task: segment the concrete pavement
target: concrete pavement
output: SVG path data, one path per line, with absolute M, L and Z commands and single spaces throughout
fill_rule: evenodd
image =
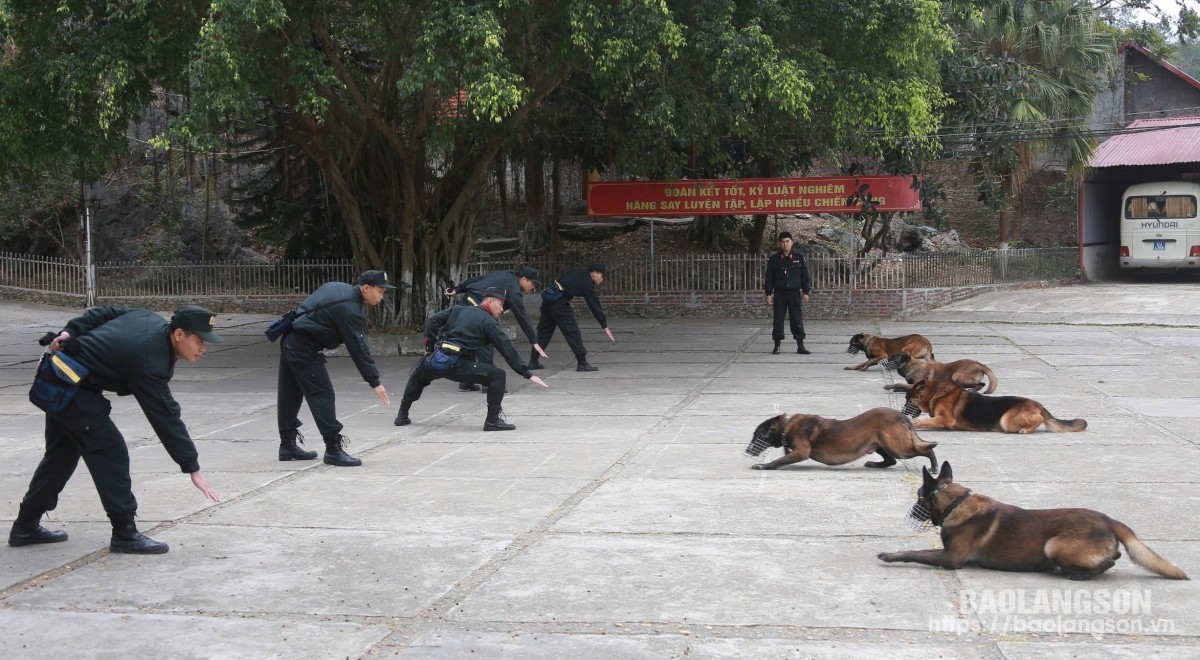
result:
M 770 355 L 770 328 L 760 320 L 611 319 L 618 342 L 610 345 L 584 311 L 581 322 L 597 373 L 578 374 L 561 336 L 550 344 L 546 391 L 512 375 L 504 408 L 516 431 L 483 434 L 484 397 L 440 381 L 414 406 L 412 427 L 390 425 L 413 357 L 383 356 L 379 363 L 394 404 L 381 407 L 346 357 L 329 358 L 341 415 L 361 469 L 275 461 L 274 397 L 277 349 L 262 338 L 266 315 L 221 315 L 217 328 L 227 339 L 196 364 L 179 364 L 172 387 L 199 448 L 201 465 L 225 501 L 208 503 L 169 459 L 133 400 L 113 398 L 115 420 L 128 439 L 143 531 L 172 545 L 168 555 L 145 557 L 108 554 L 109 527 L 84 467 L 80 467 L 45 526 L 70 532 L 67 543 L 0 550 L 1 657 L 402 658 L 888 657 L 915 658 L 1194 657 L 1200 635 L 1200 587 L 1159 578 L 1122 559 L 1102 577 L 1083 583 L 1047 575 L 882 564 L 877 552 L 938 546 L 936 532 L 912 532 L 902 524 L 920 481 L 920 458 L 885 471 L 804 463 L 772 472 L 752 471 L 742 452 L 755 425 L 777 412 L 806 412 L 841 418 L 902 402 L 882 390 L 886 374 L 842 370 L 859 361 L 843 352 L 853 333 L 926 334 L 940 359 L 976 358 L 994 368 L 1002 393 L 1034 397 L 1060 418 L 1085 417 L 1086 433 L 1023 435 L 926 431 L 961 483 L 1006 502 L 1031 508 L 1083 506 L 1100 510 L 1130 525 L 1149 546 L 1194 576 L 1200 575 L 1200 491 L 1194 465 L 1200 457 L 1200 287 L 1175 284 L 1082 286 L 985 295 L 900 322 L 808 321 L 810 356 Z M 25 400 L 42 333 L 58 329 L 79 311 L 0 301 L 0 519 L 7 528 L 42 451 L 42 416 Z M 320 441 L 304 409 L 310 449 Z

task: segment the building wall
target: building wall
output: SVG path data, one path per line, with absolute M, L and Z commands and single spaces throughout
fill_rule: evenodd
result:
M 1125 79 L 1124 90 L 1125 122 L 1141 119 L 1161 117 L 1194 116 L 1200 106 L 1200 90 L 1135 49 L 1130 48 L 1125 51 Z

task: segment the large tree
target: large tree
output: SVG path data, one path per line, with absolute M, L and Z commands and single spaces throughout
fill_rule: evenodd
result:
M 1012 203 L 1040 155 L 1052 154 L 1063 161 L 1069 175 L 1079 175 L 1090 157 L 1095 144 L 1089 126 L 1094 99 L 1111 68 L 1116 47 L 1111 36 L 1103 30 L 1093 6 L 1079 0 L 992 0 L 988 2 L 956 4 L 959 33 L 955 55 L 944 62 L 944 85 L 953 100 L 947 123 L 949 153 L 966 156 L 979 182 L 981 201 L 999 212 L 1000 247 L 1006 247 L 1013 213 Z
M 162 3 L 145 0 L 0 0 L 0 30 L 5 40 L 0 75 L 0 102 L 18 112 L 0 114 L 0 177 L 11 163 L 32 166 L 68 163 L 84 178 L 94 177 L 124 144 L 123 129 L 154 102 L 178 115 L 156 144 L 209 150 L 225 142 L 237 122 L 267 123 L 317 165 L 361 266 L 390 269 L 402 285 L 398 319 L 416 322 L 436 304 L 439 288 L 465 265 L 483 187 L 502 153 L 542 155 L 556 140 L 571 145 L 559 151 L 626 173 L 665 176 L 683 173 L 690 162 L 718 176 L 784 171 L 812 155 L 851 144 L 872 148 L 932 130 L 938 96 L 929 67 L 947 43 L 933 1 L 861 0 L 837 4 L 817 1 L 509 0 L 219 0 Z

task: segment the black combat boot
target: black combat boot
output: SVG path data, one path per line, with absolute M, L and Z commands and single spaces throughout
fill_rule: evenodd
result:
M 776 340 L 775 339 L 772 354 L 780 354 L 781 350 L 780 346 L 782 341 Z
M 593 372 L 598 371 L 598 367 L 591 365 L 587 362 L 586 357 L 577 357 L 577 372 Z
M 488 405 L 487 416 L 483 428 L 484 431 L 498 431 L 515 430 L 515 425 L 507 423 L 501 416 L 502 410 L 500 405 Z
M 802 354 L 807 355 L 812 353 L 804 345 L 803 340 L 797 340 L 797 354 Z
M 169 548 L 168 544 L 151 539 L 138 531 L 132 517 L 126 518 L 115 518 L 111 515 L 113 530 L 109 548 L 111 553 L 138 554 L 163 554 L 168 552 Z
M 458 385 L 458 389 L 461 391 L 480 391 L 480 386 L 472 383 L 460 382 Z
M 41 544 L 62 542 L 67 540 L 68 534 L 64 531 L 50 531 L 39 525 L 42 513 L 33 511 L 22 505 L 11 529 L 8 540 L 9 545 L 15 547 L 36 544 Z
M 539 363 L 539 355 L 536 350 L 533 351 L 531 351 L 531 355 L 530 359 L 528 363 L 528 369 L 533 370 L 539 370 L 545 367 Z
M 324 464 L 339 466 L 361 466 L 363 461 L 350 455 L 344 451 L 344 446 L 349 444 L 349 439 L 342 435 L 333 440 L 325 439 L 326 449 L 323 459 Z
M 406 400 L 402 400 L 401 402 L 399 411 L 393 423 L 396 426 L 405 426 L 411 424 L 411 420 L 409 416 L 409 411 L 413 402 Z
M 308 451 L 300 448 L 297 443 L 301 444 L 305 443 L 303 437 L 298 431 L 282 434 L 279 452 L 279 461 L 307 460 L 314 460 L 317 456 L 317 451 Z

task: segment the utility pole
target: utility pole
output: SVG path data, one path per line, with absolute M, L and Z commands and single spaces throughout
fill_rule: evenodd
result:
M 80 180 L 84 206 L 84 211 L 82 220 L 85 239 L 85 267 L 86 289 L 86 306 L 90 308 L 96 306 L 96 273 L 93 258 L 91 220 L 91 215 L 90 211 L 92 204 L 101 199 L 104 193 L 104 183 L 98 180 L 88 183 Z

